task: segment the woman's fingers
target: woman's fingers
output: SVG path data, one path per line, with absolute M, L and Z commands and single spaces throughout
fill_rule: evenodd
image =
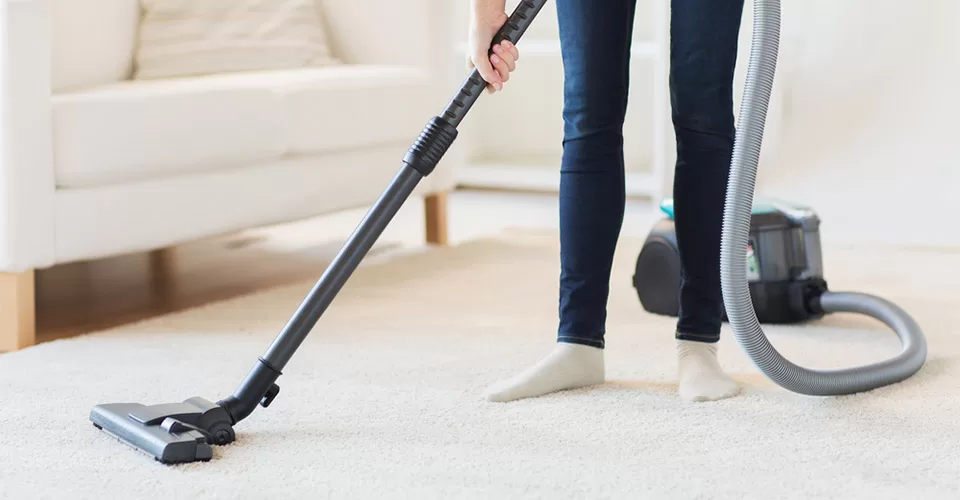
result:
M 493 54 L 489 57 L 492 65 L 498 72 L 502 82 L 507 82 L 510 78 L 510 73 L 516 69 L 516 58 L 513 53 L 508 49 L 503 47 L 501 43 L 493 47 Z
M 509 81 L 510 75 L 510 70 L 507 63 L 501 58 L 494 54 L 490 59 L 493 66 L 498 73 L 501 81 L 505 83 Z
M 467 57 L 467 63 L 468 69 L 479 68 L 481 76 L 489 83 L 486 87 L 489 93 L 494 93 L 503 89 L 503 84 L 509 81 L 512 72 L 516 70 L 516 62 L 519 58 L 519 50 L 511 43 L 505 41 L 492 47 L 493 54 L 488 57 L 481 57 L 477 55 Z
M 501 42 L 501 46 L 509 51 L 513 56 L 513 60 L 515 61 L 519 60 L 520 55 L 518 50 L 515 45 L 508 41 Z
M 513 53 L 499 45 L 496 46 L 494 46 L 494 53 L 492 57 L 491 55 L 492 61 L 494 57 L 504 60 L 503 61 L 506 65 L 507 69 L 511 72 L 516 69 L 516 58 Z
M 476 68 L 473 56 L 466 56 L 466 62 L 467 70 L 472 70 Z M 487 82 L 486 89 L 490 94 L 495 93 L 496 89 L 493 84 Z
M 486 57 L 474 57 L 474 63 L 484 80 L 488 82 L 488 88 L 502 89 L 503 80 L 502 76 L 491 60 Z

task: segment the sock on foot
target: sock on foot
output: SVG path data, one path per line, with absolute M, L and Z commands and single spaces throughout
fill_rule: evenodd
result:
M 739 385 L 722 370 L 716 357 L 717 348 L 716 344 L 692 341 L 678 340 L 677 345 L 679 368 L 679 394 L 682 399 L 693 402 L 713 401 L 731 397 L 737 395 L 740 390 Z
M 559 391 L 579 388 L 604 383 L 605 373 L 603 350 L 595 347 L 561 342 L 547 356 L 531 367 L 513 377 L 494 384 L 487 390 L 486 400 L 497 402 L 505 402 L 525 398 L 535 397 Z

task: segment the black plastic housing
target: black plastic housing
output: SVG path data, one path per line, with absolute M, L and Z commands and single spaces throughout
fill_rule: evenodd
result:
M 459 129 L 439 117 L 435 117 L 429 121 L 408 151 L 404 158 L 404 163 L 420 173 L 423 178 L 431 174 L 457 138 Z
M 771 324 L 788 324 L 808 321 L 824 316 L 817 298 L 828 289 L 823 277 L 819 231 L 819 220 L 813 212 L 784 210 L 760 213 L 752 216 L 747 257 L 748 282 L 752 302 L 759 322 Z M 647 312 L 675 317 L 679 315 L 679 295 L 681 280 L 681 263 L 676 238 L 674 221 L 668 217 L 657 222 L 649 234 L 638 256 L 632 282 L 642 305 Z M 727 321 L 725 309 L 721 303 L 722 321 Z
M 220 406 L 200 397 L 194 397 L 179 403 L 158 404 L 149 406 L 138 403 L 114 403 L 97 405 L 91 411 L 89 417 L 94 426 L 128 445 L 153 457 L 158 461 L 165 464 L 185 463 L 210 460 L 213 455 L 212 445 L 226 445 L 235 441 L 235 433 L 228 414 Z
M 254 365 L 242 384 L 237 388 L 235 394 L 217 402 L 218 405 L 224 408 L 231 418 L 232 424 L 234 425 L 249 416 L 256 408 L 258 404 L 264 407 L 268 406 L 279 392 L 279 387 L 275 382 L 281 374 L 280 370 L 275 369 L 260 357 Z

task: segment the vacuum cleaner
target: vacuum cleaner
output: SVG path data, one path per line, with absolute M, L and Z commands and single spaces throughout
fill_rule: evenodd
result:
M 817 303 L 828 286 L 823 277 L 818 215 L 809 207 L 786 201 L 758 198 L 753 203 L 748 241 L 745 251 L 745 264 L 752 306 L 760 323 L 777 324 L 791 324 L 822 318 L 824 313 Z M 677 317 L 680 312 L 679 294 L 682 277 L 682 268 L 674 221 L 673 199 L 668 198 L 661 203 L 660 210 L 666 215 L 654 225 L 643 244 L 637 260 L 632 282 L 643 308 L 653 314 Z M 722 320 L 727 321 L 726 308 L 722 308 Z
M 818 216 L 809 208 L 785 203 L 763 206 L 763 200 L 754 204 L 754 191 L 765 123 L 778 57 L 781 14 L 780 0 L 754 0 L 753 31 L 749 62 L 735 139 L 724 209 L 720 261 L 724 314 L 738 343 L 763 374 L 783 388 L 803 395 L 826 396 L 853 394 L 904 381 L 918 372 L 926 362 L 927 344 L 921 328 L 909 314 L 888 300 L 864 293 L 829 291 L 823 278 Z M 790 362 L 774 348 L 762 330 L 760 316 L 769 322 L 798 322 L 842 312 L 862 314 L 877 319 L 894 331 L 901 343 L 901 351 L 889 359 L 871 364 L 831 370 L 810 369 Z M 666 294 L 660 299 L 645 299 L 653 309 L 671 310 L 678 284 L 671 270 L 649 270 L 645 260 L 671 262 L 675 271 L 676 264 L 663 249 L 677 244 L 670 222 L 662 221 L 651 232 L 638 260 L 638 274 L 635 283 L 645 279 L 663 284 Z M 649 297 L 649 291 L 637 289 L 641 297 Z
M 422 178 L 430 175 L 458 136 L 458 127 L 487 85 L 476 69 L 468 77 L 443 112 L 429 120 L 403 158 L 401 167 L 271 345 L 257 361 L 232 395 L 214 402 L 202 397 L 192 397 L 181 402 L 151 405 L 123 402 L 96 405 L 89 414 L 90 422 L 103 432 L 167 465 L 212 460 L 214 446 L 228 445 L 236 440 L 235 425 L 251 415 L 258 405 L 267 409 L 281 391 L 276 382 L 285 366 Z M 840 393 L 863 390 L 901 380 L 917 370 L 924 359 L 925 349 L 920 329 L 905 314 L 878 300 L 840 294 L 821 296 L 820 306 L 827 310 L 864 310 L 889 320 L 905 342 L 905 352 L 893 360 L 875 366 L 833 373 L 808 371 L 790 364 L 767 344 L 751 307 L 743 263 L 756 161 L 777 48 L 779 1 L 756 1 L 757 32 L 750 71 L 743 128 L 739 132 L 732 179 L 737 188 L 730 191 L 725 212 L 723 250 L 723 280 L 725 301 L 738 337 L 753 360 L 776 381 L 786 388 L 803 392 Z M 548 0 L 521 0 L 492 43 L 507 40 L 516 44 Z

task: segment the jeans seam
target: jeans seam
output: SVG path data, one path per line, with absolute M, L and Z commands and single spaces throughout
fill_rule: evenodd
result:
M 593 338 L 579 337 L 575 336 L 563 335 L 558 336 L 558 341 L 573 340 L 579 341 L 587 343 L 592 346 L 602 348 L 604 345 L 604 341 Z
M 677 331 L 675 334 L 675 338 L 681 340 L 687 340 L 709 342 L 715 342 L 719 341 L 719 335 L 707 334 L 701 334 L 685 332 L 681 332 Z

